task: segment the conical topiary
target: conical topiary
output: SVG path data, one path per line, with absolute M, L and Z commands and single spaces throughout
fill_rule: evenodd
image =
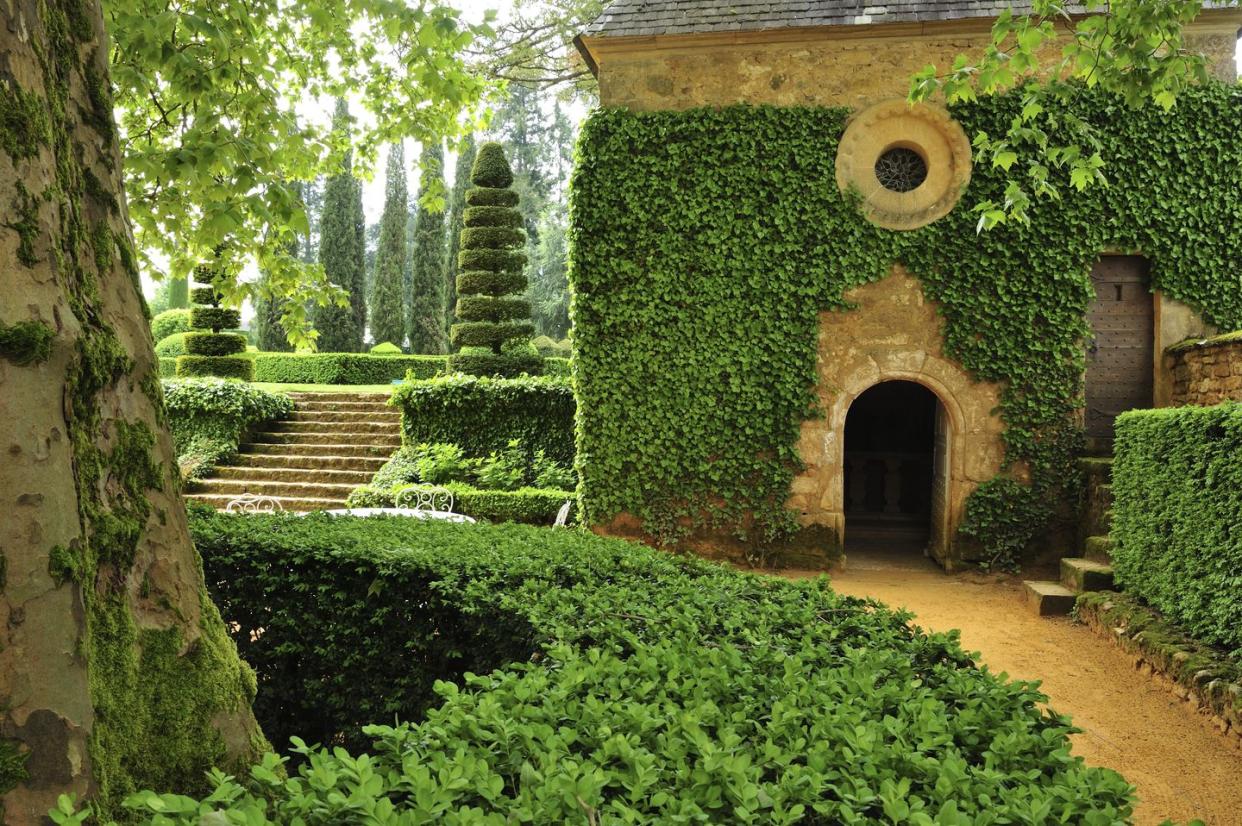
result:
M 460 242 L 456 316 L 460 323 L 452 325 L 451 336 L 454 346 L 471 349 L 450 356 L 451 370 L 478 375 L 516 376 L 522 373 L 537 374 L 542 372 L 542 359 L 528 346 L 524 352 L 518 348 L 534 334 L 529 302 L 517 296 L 526 290 L 527 280 L 522 270 L 527 258 L 521 250 L 525 240 L 517 193 L 509 188 L 513 182 L 512 172 L 499 143 L 486 143 L 479 148 L 471 175 L 472 188 L 467 191 Z
M 197 268 L 196 277 L 200 285 L 190 292 L 193 303 L 190 313 L 191 332 L 185 334 L 184 344 L 187 354 L 176 358 L 176 376 L 183 377 L 215 376 L 253 381 L 254 364 L 251 359 L 238 355 L 246 350 L 246 336 L 236 333 L 222 333 L 221 330 L 236 329 L 240 324 L 240 310 L 220 307 L 222 297 L 215 287 L 219 273 L 205 265 Z

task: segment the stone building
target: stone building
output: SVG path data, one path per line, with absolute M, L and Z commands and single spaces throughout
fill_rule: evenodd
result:
M 957 207 L 972 173 L 971 141 L 947 111 L 936 105 L 906 105 L 910 76 L 929 62 L 946 68 L 959 53 L 979 54 L 988 43 L 993 19 L 1009 3 L 930 0 L 870 4 L 830 0 L 673 0 L 669 2 L 617 0 L 575 40 L 577 47 L 599 82 L 601 105 L 643 112 L 748 104 L 849 107 L 854 113 L 840 141 L 835 167 L 839 186 L 859 190 L 872 223 L 900 232 L 935 222 Z M 945 565 L 956 562 L 953 539 L 970 492 L 1001 471 L 1005 453 L 999 407 L 1001 386 L 976 379 L 944 351 L 943 320 L 917 280 L 895 263 L 888 277 L 859 287 L 846 296 L 856 310 L 820 313 L 818 401 L 824 416 L 804 421 L 798 450 L 805 469 L 794 479 L 788 503 L 804 525 L 826 525 L 847 543 L 857 536 L 914 537 Z M 1175 382 L 1163 354 L 1174 343 L 1213 332 L 1191 308 L 1151 289 L 1143 257 L 1106 254 L 1091 272 L 1096 297 L 1089 314 L 1094 332 L 1085 380 L 1087 436 L 1098 446 L 1109 443 L 1113 417 L 1122 410 L 1171 403 Z M 1242 21 L 1242 8 L 1206 9 L 1186 33 L 1189 46 L 1208 55 L 1213 76 L 1232 83 L 1237 76 L 1234 54 Z M 625 531 L 623 520 L 604 530 Z

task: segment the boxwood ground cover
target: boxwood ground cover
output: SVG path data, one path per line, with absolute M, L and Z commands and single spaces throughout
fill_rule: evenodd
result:
M 273 743 L 292 735 L 371 751 L 364 756 L 306 749 L 292 779 L 279 778 L 273 757 L 238 784 L 217 775 L 217 791 L 204 801 L 141 794 L 130 801 L 153 823 L 195 823 L 203 813 L 226 808 L 249 823 L 306 822 L 560 823 L 1121 823 L 1131 814 L 1131 787 L 1113 771 L 1087 767 L 1069 753 L 1068 721 L 1040 707 L 1042 698 L 1032 684 L 1005 681 L 975 665 L 952 634 L 926 634 L 909 623 L 910 617 L 867 600 L 836 595 L 824 579 L 796 583 L 760 577 L 590 534 L 513 525 L 458 525 L 404 520 L 274 516 L 239 517 L 195 510 L 191 522 L 213 597 L 231 623 L 242 655 L 259 673 L 257 713 Z

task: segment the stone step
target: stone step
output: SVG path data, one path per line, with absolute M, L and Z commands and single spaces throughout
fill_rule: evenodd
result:
M 1078 460 L 1079 469 L 1086 475 L 1091 476 L 1103 477 L 1107 479 L 1111 479 L 1111 472 L 1113 464 L 1113 460 L 1111 456 L 1098 456 L 1096 457 L 1083 457 Z
M 400 410 L 385 403 L 377 402 L 346 402 L 324 401 L 301 401 L 295 403 L 295 409 L 302 412 L 313 413 L 343 412 L 360 413 L 395 413 L 399 415 Z
M 285 421 L 330 423 L 337 424 L 348 424 L 360 422 L 382 422 L 399 428 L 400 420 L 400 412 L 387 407 L 376 410 L 351 410 L 345 411 L 323 410 L 298 410 Z
M 299 467 L 293 468 L 279 468 L 244 466 L 218 466 L 212 474 L 211 479 L 265 482 L 293 482 L 350 484 L 355 486 L 369 483 L 374 474 L 365 470 L 353 470 Z
M 309 455 L 277 453 L 239 453 L 230 465 L 243 468 L 268 469 L 295 469 L 361 471 L 371 475 L 380 468 L 388 460 L 381 457 L 359 456 Z M 262 445 L 258 447 L 269 448 L 277 447 L 270 445 Z
M 1061 616 L 1069 614 L 1075 605 L 1076 594 L 1057 582 L 1047 581 L 1024 581 L 1024 596 L 1027 604 L 1037 616 Z
M 399 420 L 381 421 L 361 420 L 346 422 L 337 422 L 318 420 L 307 421 L 299 420 L 285 420 L 272 422 L 269 426 L 271 432 L 320 434 L 386 434 L 400 436 Z
M 251 443 L 262 444 L 296 445 L 325 447 L 331 445 L 344 445 L 371 446 L 391 452 L 401 445 L 400 435 L 395 433 L 362 433 L 358 434 L 334 432 L 269 432 L 254 434 Z
M 360 403 L 387 404 L 392 395 L 388 393 L 368 393 L 295 391 L 286 393 L 297 404 L 308 402 Z
M 1111 563 L 1111 552 L 1113 544 L 1110 536 L 1104 535 L 1088 536 L 1084 543 L 1084 558 L 1096 562 L 1107 564 Z
M 337 509 L 343 507 L 342 502 L 332 499 L 323 499 L 307 497 L 282 497 L 273 497 L 278 502 L 283 510 L 293 512 L 305 512 L 321 510 Z M 186 495 L 187 499 L 209 505 L 219 510 L 225 510 L 227 505 L 237 497 L 230 494 L 218 494 L 194 493 Z
M 239 449 L 243 455 L 316 456 L 380 458 L 386 461 L 397 448 L 386 444 L 377 444 L 370 442 L 365 444 L 351 443 L 347 444 L 335 443 L 300 443 L 285 441 L 278 442 L 252 442 L 242 444 Z
M 227 495 L 235 497 L 245 493 L 250 493 L 277 497 L 310 498 L 335 501 L 342 503 L 358 485 L 350 484 L 243 480 L 208 478 L 192 484 L 190 492 L 196 493 Z
M 1088 591 L 1115 591 L 1113 569 L 1110 565 L 1083 558 L 1061 558 L 1060 565 L 1061 583 L 1068 589 L 1077 593 Z

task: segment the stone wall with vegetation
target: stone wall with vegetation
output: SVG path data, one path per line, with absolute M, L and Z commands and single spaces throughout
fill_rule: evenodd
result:
M 1170 348 L 1166 351 L 1165 362 L 1172 379 L 1172 404 L 1210 406 L 1229 400 L 1242 401 L 1242 332 L 1234 332 L 1198 341 L 1188 341 Z

